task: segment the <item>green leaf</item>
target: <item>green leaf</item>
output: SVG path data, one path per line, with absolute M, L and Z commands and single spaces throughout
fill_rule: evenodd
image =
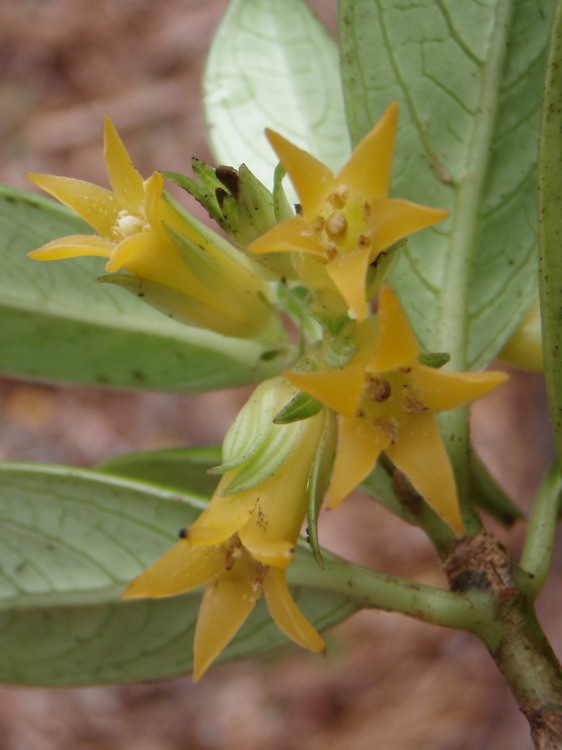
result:
M 216 33 L 210 50 L 204 82 L 204 105 L 211 146 L 219 163 L 237 166 L 243 161 L 266 186 L 271 186 L 277 160 L 264 135 L 264 129 L 268 127 L 278 131 L 334 169 L 342 165 L 350 154 L 342 100 L 337 47 L 304 0 L 231 0 Z
M 322 403 L 305 392 L 301 391 L 276 414 L 273 420 L 273 424 L 287 424 L 296 421 L 302 420 L 315 415 L 323 408 Z
M 174 487 L 182 491 L 211 497 L 217 485 L 217 477 L 208 473 L 209 469 L 221 463 L 221 451 L 220 447 L 207 447 L 171 449 L 135 452 L 111 458 L 97 464 L 95 470 L 114 475 L 156 483 L 162 486 Z
M 38 263 L 27 258 L 26 253 L 57 237 L 92 231 L 80 218 L 54 202 L 6 186 L 0 187 L 0 369 L 5 372 L 49 380 L 86 384 L 174 390 L 209 390 L 252 382 L 279 370 L 279 360 L 263 361 L 264 347 L 254 342 L 227 338 L 172 321 L 122 290 L 94 282 L 104 268 L 100 258 L 82 258 Z
M 407 308 L 424 350 L 449 352 L 455 369 L 481 368 L 499 351 L 536 294 L 536 159 L 541 91 L 553 0 L 464 0 L 458 3 L 453 0 L 340 0 L 340 42 L 348 118 L 354 143 L 369 130 L 392 99 L 400 101 L 400 119 L 391 195 L 451 210 L 450 219 L 411 237 L 391 278 Z
M 546 381 L 551 420 L 556 442 L 559 463 L 562 467 L 562 359 L 561 355 L 562 339 L 562 258 L 560 244 L 562 233 L 562 52 L 562 5 L 558 3 L 551 41 L 545 85 L 539 160 L 539 218 L 541 315 L 543 331 L 543 351 Z
M 8 464 L 0 466 L 0 630 L 2 637 L 0 681 L 26 685 L 80 685 L 151 680 L 186 673 L 192 668 L 192 641 L 199 601 L 198 593 L 156 600 L 121 601 L 118 596 L 128 581 L 153 562 L 173 544 L 178 530 L 193 521 L 204 506 L 200 499 L 145 484 L 69 468 Z M 223 660 L 268 649 L 287 643 L 286 637 L 271 622 L 263 602 L 258 605 L 229 648 L 221 655 Z M 297 603 L 318 628 L 324 628 L 350 614 L 356 607 L 341 595 L 321 592 L 302 586 L 293 590 Z M 302 548 L 289 576 L 298 587 L 300 566 L 310 565 L 311 554 Z

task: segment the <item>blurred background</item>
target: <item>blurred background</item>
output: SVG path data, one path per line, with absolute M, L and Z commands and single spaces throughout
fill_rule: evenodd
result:
M 0 750 L 270 750 L 487 750 L 525 750 L 531 747 L 527 725 L 483 647 L 469 635 L 443 630 L 385 612 L 363 612 L 328 633 L 329 656 L 314 657 L 294 649 L 213 669 L 196 687 L 188 677 L 142 685 L 58 690 L 0 687 Z M 28 189 L 25 171 L 62 174 L 107 184 L 102 157 L 102 117 L 110 114 L 140 171 L 147 175 L 157 168 L 189 172 L 191 155 L 212 162 L 205 140 L 200 95 L 206 48 L 227 0 L 95 0 L 1 0 L 0 5 L 0 181 Z M 219 443 L 249 389 L 198 395 L 117 392 L 22 382 L 6 376 L 0 379 L 0 460 L 30 460 L 88 466 L 109 456 L 134 450 Z M 473 429 L 478 450 L 503 487 L 526 510 L 542 473 L 553 456 L 542 377 L 510 370 L 510 384 L 479 402 L 473 410 Z M 360 563 L 436 585 L 446 583 L 435 556 L 422 535 L 400 523 L 372 501 L 358 496 L 322 519 L 321 533 L 325 546 Z M 539 614 L 555 650 L 562 653 L 562 554 L 557 553 L 548 587 L 539 602 Z M 520 525 L 508 532 L 490 522 L 489 526 L 517 556 L 523 536 Z M 335 29 L 335 0 L 312 2 L 331 29 Z

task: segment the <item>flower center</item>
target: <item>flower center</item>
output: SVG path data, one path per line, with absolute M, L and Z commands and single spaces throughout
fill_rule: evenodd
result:
M 147 231 L 151 228 L 144 218 L 138 215 L 130 214 L 126 210 L 122 210 L 118 213 L 116 221 L 113 227 L 113 233 L 117 240 L 121 240 L 144 231 Z
M 344 186 L 340 186 L 337 190 L 327 196 L 326 200 L 321 204 L 316 215 L 311 222 L 325 252 L 326 259 L 330 260 L 338 255 L 352 252 L 371 245 L 373 230 L 370 205 L 357 193 L 349 190 Z
M 410 416 L 427 410 L 416 391 L 411 367 L 401 367 L 394 370 L 382 373 L 365 372 L 365 384 L 363 394 L 355 415 L 360 418 L 365 418 L 388 435 L 393 443 L 397 438 L 400 425 Z

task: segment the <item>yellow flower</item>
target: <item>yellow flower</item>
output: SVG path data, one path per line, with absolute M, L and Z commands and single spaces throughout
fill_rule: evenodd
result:
M 30 253 L 35 260 L 52 260 L 89 255 L 107 257 L 106 270 L 112 272 L 124 269 L 133 274 L 114 277 L 115 282 L 136 293 L 149 303 L 182 321 L 227 335 L 246 338 L 258 335 L 275 319 L 267 285 L 259 278 L 250 259 L 174 205 L 163 193 L 163 176 L 156 172 L 145 180 L 134 167 L 123 144 L 110 120 L 106 117 L 104 133 L 105 147 L 104 158 L 112 190 L 77 179 L 38 174 L 27 175 L 33 182 L 84 218 L 98 234 L 73 235 L 57 239 Z
M 399 106 L 393 101 L 373 129 L 357 146 L 348 162 L 335 174 L 311 155 L 297 147 L 275 132 L 267 131 L 268 137 L 281 162 L 291 178 L 301 203 L 302 213 L 279 224 L 250 245 L 247 250 L 254 253 L 270 253 L 288 251 L 306 254 L 300 263 L 304 283 L 320 288 L 326 275 L 325 286 L 332 282 L 358 320 L 363 320 L 367 312 L 366 276 L 369 266 L 380 261 L 384 250 L 408 235 L 432 225 L 448 216 L 447 210 L 422 206 L 405 200 L 388 198 L 392 162 Z
M 260 596 L 264 594 L 270 614 L 281 630 L 297 644 L 316 652 L 325 651 L 322 638 L 297 607 L 290 594 L 285 579 L 285 569 L 295 555 L 295 547 L 307 508 L 307 493 L 311 484 L 317 484 L 315 454 L 326 430 L 332 430 L 330 413 L 325 409 L 308 419 L 284 425 L 273 425 L 272 419 L 298 391 L 280 377 L 260 384 L 229 431 L 223 449 L 224 462 L 220 470 L 226 470 L 208 507 L 192 526 L 182 532 L 180 541 L 127 587 L 122 598 L 173 596 L 206 584 L 196 628 L 194 646 L 194 680 L 199 679 L 244 623 Z
M 352 489 L 369 474 L 382 451 L 409 480 L 414 488 L 443 519 L 458 533 L 463 533 L 455 481 L 449 458 L 433 415 L 465 404 L 489 391 L 507 379 L 501 372 L 463 373 L 444 372 L 421 364 L 417 359 L 420 350 L 407 318 L 390 288 L 385 286 L 381 289 L 378 315 L 357 325 L 357 353 L 344 367 L 324 371 L 284 373 L 287 379 L 340 414 L 338 445 L 327 501 L 328 507 L 336 507 Z

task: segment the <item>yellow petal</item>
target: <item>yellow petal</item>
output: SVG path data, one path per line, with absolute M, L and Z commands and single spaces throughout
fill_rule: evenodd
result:
M 355 251 L 337 256 L 326 265 L 326 271 L 344 299 L 348 307 L 359 321 L 365 320 L 367 312 L 367 304 L 365 286 L 366 275 L 370 259 L 370 246 Z
M 345 498 L 372 470 L 381 451 L 385 449 L 390 442 L 390 438 L 386 433 L 363 418 L 340 418 L 337 448 L 332 476 L 326 498 L 327 507 L 335 509 Z
M 294 542 L 273 541 L 264 536 L 259 534 L 259 528 L 254 524 L 247 524 L 239 533 L 240 539 L 244 546 L 251 554 L 253 558 L 264 565 L 273 566 L 281 569 L 286 568 L 293 559 L 295 555 L 296 550 Z M 306 506 L 303 507 L 303 519 L 306 511 Z
M 316 235 L 311 228 L 311 225 L 300 216 L 295 216 L 275 226 L 253 242 L 246 248 L 247 252 L 258 254 L 281 252 L 304 252 L 324 257 L 325 251 Z
M 113 248 L 113 244 L 102 238 L 95 235 L 70 235 L 50 242 L 40 248 L 28 253 L 29 257 L 36 260 L 56 260 L 75 257 L 88 256 L 93 256 L 110 257 Z
M 150 271 L 158 266 L 158 250 L 162 243 L 159 237 L 153 232 L 138 232 L 122 240 L 114 249 L 106 267 L 107 272 L 115 272 L 124 267 L 137 276 L 154 280 L 154 276 Z
M 495 371 L 483 372 L 472 372 L 458 373 L 445 371 L 421 365 L 416 365 L 414 371 L 414 379 L 417 398 L 433 413 L 452 409 L 466 404 L 490 391 L 508 379 L 508 374 Z
M 407 317 L 402 309 L 398 300 L 388 285 L 381 287 L 379 299 L 378 324 L 378 331 L 376 339 L 374 355 L 370 363 L 370 367 L 375 372 L 384 372 L 405 365 L 413 360 L 419 354 L 419 347 Z
M 334 177 L 334 183 L 362 192 L 368 199 L 377 199 L 386 197 L 389 188 L 398 116 L 398 102 L 392 102 L 387 108 L 372 130 L 368 133 L 356 147 L 350 159 Z
M 277 625 L 288 637 L 301 646 L 317 653 L 324 653 L 326 649 L 323 640 L 311 623 L 306 619 L 293 600 L 287 586 L 284 571 L 272 568 L 268 570 L 264 588 L 267 605 L 271 616 Z
M 140 208 L 144 202 L 144 195 L 143 178 L 134 167 L 126 149 L 110 119 L 106 117 L 104 127 L 104 159 L 110 183 L 121 208 L 126 210 L 132 214 L 138 214 Z
M 364 371 L 362 366 L 352 364 L 344 367 L 325 371 L 309 372 L 299 372 L 287 371 L 283 373 L 284 377 L 302 390 L 318 399 L 338 413 L 350 417 L 354 414 L 364 389 Z
M 404 473 L 414 488 L 446 523 L 460 536 L 463 532 L 455 480 L 449 457 L 447 453 L 440 433 L 433 417 L 427 413 L 414 415 L 402 424 L 397 441 L 386 449 L 385 453 L 398 469 Z
M 449 212 L 444 209 L 428 207 L 400 199 L 386 199 L 371 204 L 373 227 L 373 253 L 371 257 L 371 261 L 375 260 L 379 252 L 390 246 L 394 242 L 418 231 L 433 225 L 448 217 Z
M 204 547 L 192 548 L 187 540 L 180 540 L 158 560 L 129 584 L 121 596 L 124 599 L 140 598 L 144 597 L 155 598 L 171 596 L 186 592 L 206 583 L 220 574 L 225 566 L 225 551 L 220 547 Z
M 220 496 L 221 489 L 232 479 L 232 472 L 225 472 L 209 505 L 188 530 L 189 539 L 193 545 L 207 545 L 216 544 L 224 541 L 237 532 L 248 522 L 255 507 L 255 493 L 248 491 L 226 496 Z
M 59 177 L 50 175 L 30 173 L 28 177 L 32 182 L 78 214 L 100 234 L 106 237 L 110 236 L 120 208 L 114 194 L 107 189 L 88 182 L 72 178 Z
M 162 211 L 164 203 L 162 196 L 164 181 L 163 175 L 158 172 L 154 172 L 151 176 L 144 181 L 144 189 L 145 215 L 147 221 L 155 231 L 163 231 L 162 222 Z
M 319 205 L 329 191 L 332 183 L 332 171 L 310 154 L 291 143 L 281 135 L 271 130 L 266 130 L 267 137 L 292 181 L 301 203 L 304 215 L 315 215 Z
M 194 663 L 193 680 L 198 681 L 212 662 L 226 646 L 247 619 L 262 591 L 257 564 L 246 554 L 241 554 L 230 571 L 225 571 L 213 582 L 206 587 L 200 609 L 194 639 Z

